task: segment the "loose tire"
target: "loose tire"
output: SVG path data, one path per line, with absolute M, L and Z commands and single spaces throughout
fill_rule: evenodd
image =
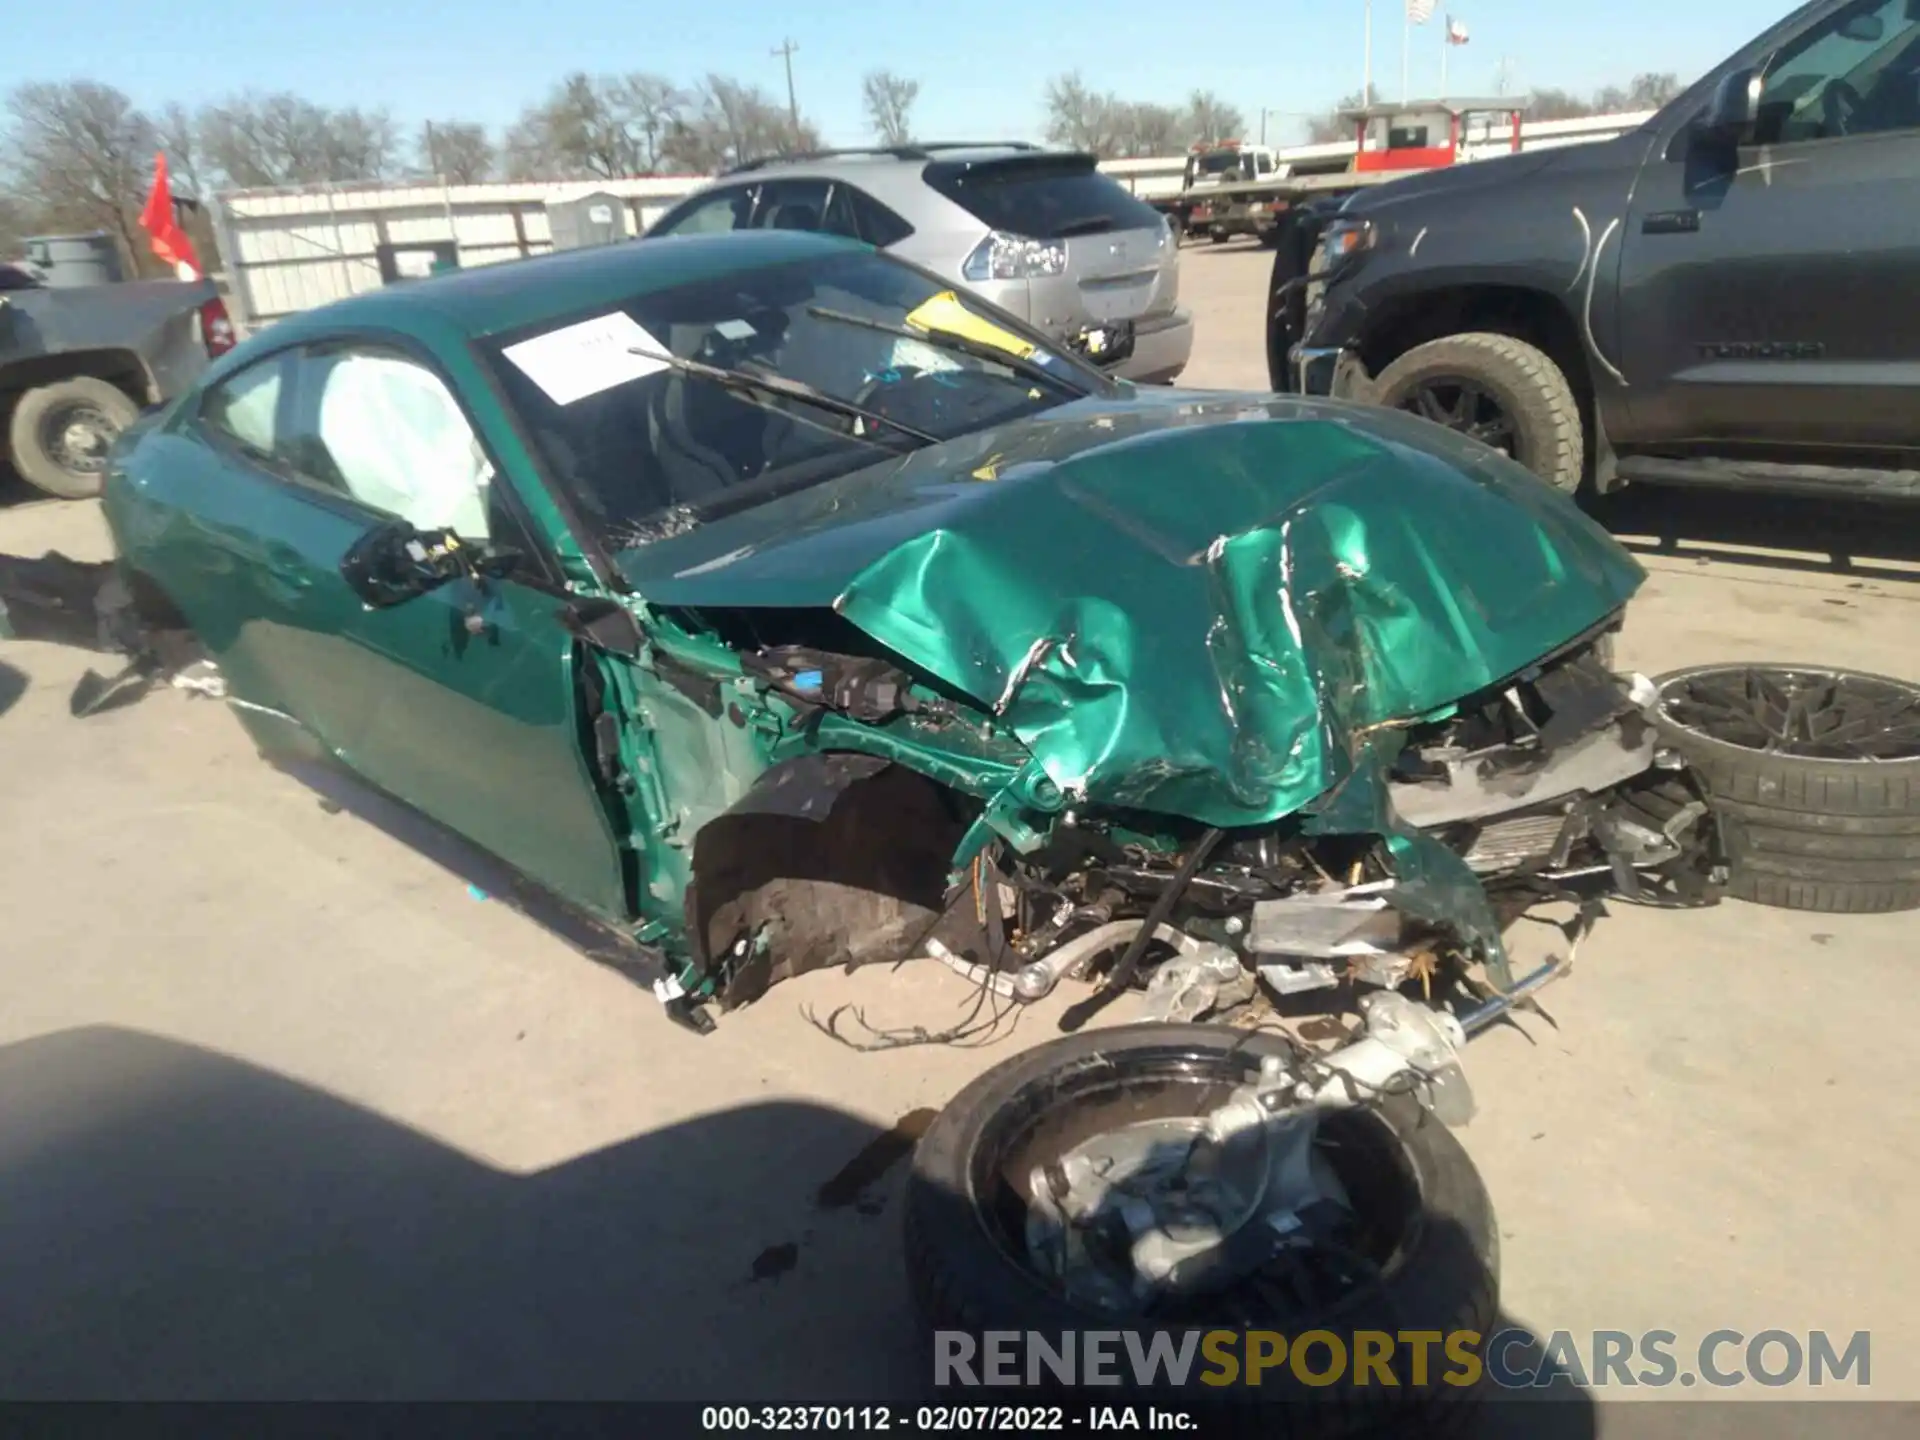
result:
M 1495 446 L 1557 489 L 1572 495 L 1581 487 L 1584 471 L 1584 433 L 1579 404 L 1565 375 L 1550 357 L 1533 345 L 1507 335 L 1479 332 L 1450 336 L 1415 347 L 1384 368 L 1374 380 L 1374 403 L 1407 411 Z
M 21 477 L 48 494 L 67 499 L 85 499 L 99 494 L 104 480 L 106 449 L 118 434 L 138 419 L 139 407 L 123 392 L 105 380 L 82 375 L 24 392 L 16 403 L 9 426 L 10 459 Z M 67 438 L 84 434 L 84 441 Z
M 1127 1327 L 1129 1317 L 1078 1306 L 1025 1259 L 1021 1242 L 1028 1159 L 1123 1123 L 1163 1114 L 1191 1114 L 1256 1069 L 1263 1055 L 1286 1053 L 1282 1037 L 1216 1026 L 1142 1024 L 1063 1036 L 1010 1058 L 975 1080 L 942 1111 L 916 1147 L 905 1210 L 906 1249 L 913 1294 L 923 1322 L 934 1332 L 1038 1331 L 1056 1345 L 1061 1333 Z M 1356 1257 L 1355 1269 L 1368 1276 L 1328 1302 L 1291 1315 L 1244 1289 L 1134 1322 L 1140 1330 L 1272 1329 L 1295 1337 L 1310 1329 L 1330 1329 L 1351 1345 L 1355 1332 L 1424 1330 L 1491 1335 L 1497 1311 L 1497 1230 L 1487 1191 L 1455 1136 L 1403 1094 L 1375 1107 L 1341 1112 L 1323 1121 L 1322 1144 L 1370 1225 L 1369 1240 L 1384 1258 Z M 1269 1437 L 1376 1435 L 1385 1422 L 1418 1423 L 1418 1433 L 1443 1433 L 1464 1420 L 1478 1388 L 1440 1382 L 1444 1364 L 1431 1366 L 1426 1385 L 1412 1385 L 1403 1354 L 1395 1353 L 1396 1384 L 1302 1386 L 1289 1370 L 1265 1373 L 1259 1387 L 1200 1385 L 1208 1363 L 1197 1355 L 1185 1386 L 1137 1389 L 1124 1361 L 1116 1367 L 1129 1394 L 1215 1410 L 1206 1433 L 1222 1422 Z M 1106 1390 L 1082 1392 L 1085 1399 L 1129 1398 Z M 991 1399 L 991 1392 L 955 1392 L 952 1398 Z
M 1920 688 L 1900 680 L 1817 667 L 1717 665 L 1680 670 L 1658 678 L 1663 738 L 1693 765 L 1718 816 L 1730 870 L 1728 893 L 1737 898 L 1782 908 L 1829 913 L 1882 913 L 1920 908 Z M 1742 702 L 1764 713 L 1749 722 L 1740 714 Z M 1785 732 L 1766 748 L 1767 729 Z

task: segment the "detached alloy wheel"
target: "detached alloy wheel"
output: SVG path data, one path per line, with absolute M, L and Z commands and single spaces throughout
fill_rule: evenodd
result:
M 60 498 L 81 499 L 99 495 L 103 484 L 108 453 L 119 434 L 138 419 L 140 409 L 129 396 L 105 380 L 83 375 L 27 391 L 18 399 L 9 426 L 9 446 L 13 463 L 20 476 L 43 491 Z
M 1581 486 L 1584 470 L 1584 427 L 1578 403 L 1564 373 L 1547 354 L 1522 340 L 1497 333 L 1477 332 L 1450 336 L 1414 347 L 1385 367 L 1375 379 L 1372 398 L 1375 404 L 1406 411 L 1494 447 L 1564 493 L 1574 494 Z
M 1221 1172 L 1194 1157 L 1202 1116 L 1256 1075 L 1264 1056 L 1286 1056 L 1288 1041 L 1277 1034 L 1203 1025 L 1136 1024 L 1063 1036 L 1011 1057 L 971 1083 L 945 1108 L 916 1147 L 905 1210 L 907 1256 L 916 1307 L 934 1332 L 1036 1331 L 1057 1347 L 1063 1332 L 1138 1331 L 1137 1344 L 1215 1329 L 1271 1331 L 1289 1337 L 1331 1331 L 1351 1355 L 1361 1332 L 1492 1332 L 1497 1308 L 1497 1228 L 1485 1186 L 1455 1136 L 1405 1094 L 1322 1117 L 1314 1144 L 1306 1193 L 1342 1196 L 1331 1210 L 1291 1207 L 1300 1197 L 1260 1190 L 1255 1209 L 1244 1209 L 1244 1194 L 1220 1187 Z M 1210 1363 L 1197 1348 L 1185 1383 L 1137 1385 L 1122 1348 L 1116 1389 L 1079 1391 L 1079 1399 L 1156 1400 L 1208 1411 L 1206 1434 L 1225 1428 L 1280 1439 L 1446 1431 L 1467 1414 L 1477 1388 L 1447 1382 L 1437 1346 L 1423 1383 L 1416 1383 L 1410 1355 L 1395 1351 L 1390 1361 L 1397 1383 L 1304 1385 L 1287 1364 L 1264 1371 L 1259 1385 L 1198 1383 Z M 1151 1224 L 1130 1241 L 1107 1223 L 1085 1230 L 1059 1229 L 1059 1216 L 1035 1188 L 1044 1183 L 1064 1206 L 1068 1175 L 1096 1175 L 1148 1206 L 1159 1236 L 1174 1244 L 1190 1227 L 1221 1223 L 1222 1196 L 1236 1194 L 1247 1237 L 1293 1235 L 1295 1242 L 1196 1289 L 1130 1290 L 1142 1248 L 1157 1243 Z M 954 1401 L 1021 1400 L 1004 1390 L 943 1390 Z M 1310 1371 L 1325 1372 L 1329 1350 L 1314 1351 Z
M 1663 736 L 1693 765 L 1717 811 L 1731 870 L 1728 894 L 1777 907 L 1832 913 L 1879 913 L 1920 908 L 1920 687 L 1903 680 L 1818 666 L 1722 664 L 1676 671 L 1657 680 Z

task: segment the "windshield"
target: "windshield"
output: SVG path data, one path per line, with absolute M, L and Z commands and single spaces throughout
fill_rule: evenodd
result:
M 511 338 L 493 349 L 493 368 L 547 465 L 612 549 L 629 548 L 918 448 L 1048 409 L 1106 383 L 1009 317 L 884 256 L 863 252 L 751 270 L 642 295 Z M 755 389 L 712 371 L 762 379 L 786 393 Z
M 1096 233 L 1156 228 L 1162 223 L 1160 215 L 1096 168 L 1091 156 L 1041 154 L 986 161 L 932 162 L 922 172 L 928 186 L 962 207 L 992 230 L 1042 241 Z
M 1220 151 L 1202 154 L 1198 159 L 1198 169 L 1201 174 L 1212 176 L 1236 173 L 1240 167 L 1241 152 L 1235 151 Z

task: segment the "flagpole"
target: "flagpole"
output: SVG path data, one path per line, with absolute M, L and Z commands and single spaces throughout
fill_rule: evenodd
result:
M 1448 65 L 1452 43 L 1452 21 L 1449 13 L 1445 18 L 1445 23 L 1442 30 L 1443 42 L 1441 73 L 1440 98 L 1445 99 L 1448 95 Z
M 1410 10 L 1405 10 L 1403 21 L 1402 74 L 1402 105 L 1410 101 L 1410 55 L 1412 22 Z
M 1372 0 L 1364 0 L 1365 10 L 1365 30 L 1363 76 L 1363 89 L 1361 93 L 1361 103 L 1363 107 L 1372 104 L 1372 59 L 1373 45 Z

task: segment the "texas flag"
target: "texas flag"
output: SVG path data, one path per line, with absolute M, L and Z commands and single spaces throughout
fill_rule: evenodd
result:
M 1423 24 L 1432 17 L 1437 5 L 1437 0 L 1406 0 L 1406 14 L 1409 21 L 1414 24 Z
M 173 266 L 180 279 L 190 281 L 202 278 L 204 272 L 192 243 L 179 224 L 178 213 L 171 192 L 167 163 L 165 153 L 157 153 L 153 186 L 139 218 L 140 225 L 149 233 L 151 249 L 158 258 Z
M 1446 40 L 1449 45 L 1464 45 L 1469 43 L 1469 36 L 1467 27 L 1465 23 L 1449 16 L 1446 22 Z

